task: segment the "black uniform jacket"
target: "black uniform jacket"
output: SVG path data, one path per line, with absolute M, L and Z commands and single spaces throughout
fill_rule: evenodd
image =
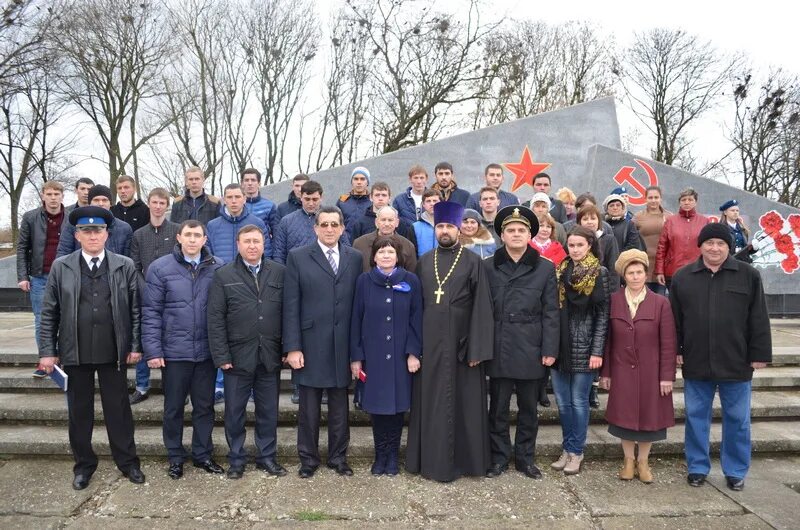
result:
M 545 377 L 545 368 L 540 360 L 542 356 L 558 357 L 559 344 L 559 312 L 555 270 L 554 265 L 548 260 L 540 257 L 536 250 L 529 247 L 516 266 L 503 246 L 485 262 L 494 307 L 494 357 L 488 364 L 487 372 L 490 377 L 518 379 L 537 379 Z

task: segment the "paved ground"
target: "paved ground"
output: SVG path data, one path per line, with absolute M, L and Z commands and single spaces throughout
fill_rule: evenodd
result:
M 355 477 L 343 478 L 324 468 L 310 481 L 296 477 L 297 464 L 290 466 L 290 476 L 276 479 L 250 468 L 241 481 L 232 481 L 188 467 L 184 479 L 175 482 L 166 477 L 164 461 L 150 459 L 142 464 L 148 482 L 141 486 L 132 485 L 115 470 L 111 461 L 103 460 L 88 489 L 81 492 L 71 490 L 71 461 L 10 459 L 0 463 L 0 528 L 183 528 L 260 528 L 274 526 L 364 527 L 378 522 L 392 527 L 561 528 L 701 528 L 725 529 L 798 528 L 796 509 L 800 484 L 800 457 L 762 458 L 755 461 L 743 493 L 728 492 L 716 462 L 708 485 L 697 490 L 686 485 L 684 464 L 677 460 L 654 460 L 655 484 L 623 483 L 616 478 L 617 461 L 588 462 L 582 474 L 571 478 L 546 469 L 543 481 L 533 481 L 512 470 L 497 479 L 463 479 L 444 485 L 406 474 L 395 477 L 372 477 L 364 464 L 355 467 Z

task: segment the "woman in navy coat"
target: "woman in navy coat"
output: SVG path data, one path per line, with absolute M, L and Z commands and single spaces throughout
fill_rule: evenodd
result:
M 395 475 L 399 472 L 398 455 L 405 412 L 410 409 L 412 382 L 412 374 L 419 369 L 422 349 L 422 304 L 421 283 L 415 274 L 404 269 L 400 244 L 394 236 L 376 238 L 373 244 L 370 261 L 374 268 L 361 274 L 357 282 L 353 305 L 350 339 L 351 372 L 354 378 L 365 379 L 361 407 L 371 415 L 375 448 L 375 461 L 371 469 L 373 475 L 387 474 Z

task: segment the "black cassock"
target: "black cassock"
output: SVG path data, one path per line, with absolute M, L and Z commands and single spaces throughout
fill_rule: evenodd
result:
M 443 482 L 452 481 L 463 475 L 484 476 L 490 464 L 490 455 L 485 368 L 483 363 L 470 369 L 467 362 L 492 360 L 493 353 L 493 311 L 488 282 L 480 257 L 464 248 L 452 274 L 443 285 L 440 302 L 436 303 L 438 286 L 434 272 L 434 250 L 422 255 L 416 270 L 423 287 L 424 307 L 422 368 L 415 374 L 408 432 L 406 467 L 410 473 L 421 473 L 424 477 Z M 438 277 L 443 280 L 454 261 L 459 249 L 458 245 L 451 249 L 438 248 Z

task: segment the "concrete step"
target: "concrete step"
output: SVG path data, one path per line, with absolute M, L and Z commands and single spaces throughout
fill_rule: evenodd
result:
M 0 393 L 7 392 L 60 392 L 59 388 L 49 378 L 37 379 L 31 376 L 33 370 L 33 366 L 0 366 Z M 800 388 L 800 366 L 769 366 L 764 369 L 755 371 L 753 379 L 753 389 L 783 389 Z M 161 392 L 161 370 L 151 370 L 151 389 L 155 395 Z M 290 370 L 281 370 L 281 390 L 288 391 L 291 387 L 291 375 Z M 132 390 L 135 386 L 135 368 L 128 368 L 128 385 Z M 679 389 L 683 388 L 683 381 L 679 370 L 674 388 Z
M 0 421 L 10 423 L 48 424 L 67 423 L 68 417 L 65 397 L 58 393 L 0 393 Z M 785 391 L 755 391 L 752 396 L 751 413 L 753 419 L 764 419 L 789 420 L 800 419 L 800 390 Z M 154 395 L 131 408 L 137 425 L 161 425 L 163 412 L 163 395 Z M 284 393 L 279 398 L 279 425 L 293 426 L 297 424 L 298 406 L 291 403 L 290 394 Z M 541 424 L 558 424 L 558 411 L 554 400 L 551 395 L 552 406 L 545 408 L 539 407 L 539 420 Z M 608 394 L 600 393 L 601 407 L 591 411 L 591 422 L 603 424 Z M 350 425 L 369 425 L 370 421 L 368 414 L 350 406 Z M 685 419 L 684 394 L 678 390 L 674 396 L 675 416 L 678 423 Z M 218 426 L 224 423 L 224 403 L 215 406 L 215 419 Z M 95 399 L 95 421 L 100 423 L 104 420 L 99 395 Z M 255 420 L 253 403 L 249 403 L 247 409 L 247 421 L 251 426 Z M 516 400 L 512 397 L 510 419 L 516 423 L 517 407 Z M 722 417 L 718 395 L 713 410 L 714 419 Z M 187 405 L 184 417 L 187 425 L 191 423 L 191 405 Z M 327 423 L 327 407 L 322 406 L 322 423 Z
M 23 425 L 0 425 L 0 455 L 70 455 L 67 430 L 65 426 Z M 754 453 L 800 453 L 800 423 L 791 422 L 759 421 L 752 423 L 752 443 Z M 619 440 L 608 433 L 605 426 L 594 425 L 589 428 L 585 455 L 590 458 L 606 457 L 617 458 L 621 455 Z M 561 452 L 561 429 L 556 424 L 539 427 L 536 452 L 539 457 L 549 457 L 538 461 L 538 465 L 545 465 Z M 166 456 L 161 429 L 155 426 L 136 427 L 137 453 L 142 456 Z M 373 457 L 373 444 L 371 427 L 351 427 L 350 447 L 348 452 L 350 460 L 367 460 Z M 668 440 L 654 444 L 652 452 L 659 455 L 683 455 L 683 426 L 677 426 L 668 430 Z M 278 427 L 278 456 L 283 461 L 295 461 L 297 457 L 296 448 L 296 429 L 291 427 Z M 105 428 L 97 426 L 93 434 L 94 448 L 99 455 L 110 455 Z M 216 456 L 222 459 L 227 452 L 223 428 L 216 428 L 213 433 Z M 721 426 L 716 424 L 711 427 L 711 449 L 715 454 L 719 452 Z M 320 433 L 320 450 L 325 455 L 327 434 L 323 427 Z M 191 427 L 184 429 L 184 445 L 191 446 Z M 248 428 L 247 442 L 252 455 L 253 428 Z M 405 446 L 405 429 L 403 451 Z

